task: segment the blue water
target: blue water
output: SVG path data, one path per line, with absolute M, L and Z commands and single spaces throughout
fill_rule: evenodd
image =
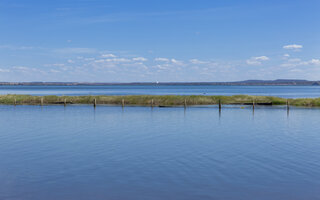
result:
M 273 96 L 288 98 L 320 97 L 320 86 L 166 86 L 161 85 L 157 86 L 0 86 L 0 94 L 19 94 L 42 95 L 139 95 L 143 94 L 164 95 L 229 95 L 246 94 L 250 95 Z
M 161 200 L 166 199 L 183 200 L 206 199 L 241 200 L 283 200 L 320 199 L 320 109 L 291 108 L 289 113 L 282 107 L 256 107 L 254 114 L 251 107 L 228 106 L 223 108 L 220 116 L 217 107 L 206 108 L 196 107 L 178 108 L 118 107 L 99 106 L 94 110 L 92 106 L 72 105 L 65 108 L 61 106 L 0 106 L 0 199 L 53 200 L 61 199 L 76 200 L 106 199 L 125 200 Z

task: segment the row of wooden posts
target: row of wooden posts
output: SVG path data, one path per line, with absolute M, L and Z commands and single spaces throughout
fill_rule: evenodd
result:
M 222 104 L 220 98 L 218 104 L 219 110 L 223 109 L 222 108 Z M 286 107 L 288 111 L 290 107 L 288 99 L 286 102 Z M 185 98 L 184 103 L 184 108 L 188 107 L 187 106 L 187 101 Z M 255 109 L 255 101 L 253 100 L 252 104 L 252 108 Z M 96 99 L 94 99 L 94 103 L 93 104 L 95 108 L 97 104 L 97 103 Z M 125 105 L 125 102 L 123 98 L 122 100 L 122 107 L 126 106 Z M 155 106 L 154 105 L 154 101 L 152 98 L 151 103 L 151 107 Z M 65 104 L 66 106 L 66 101 Z
M 219 110 L 223 109 L 222 108 L 222 104 L 220 98 L 218 104 Z M 97 106 L 97 102 L 96 97 L 93 102 L 93 106 L 95 107 Z M 288 99 L 286 103 L 287 110 L 289 110 L 290 107 Z M 41 106 L 44 105 L 44 100 L 45 99 L 41 98 L 40 103 Z M 122 107 L 126 106 L 125 105 L 125 101 L 123 98 L 121 102 Z M 184 106 L 186 109 L 187 105 L 187 101 L 185 98 L 184 102 Z M 255 101 L 253 100 L 252 104 L 252 108 L 255 109 Z M 152 98 L 151 103 L 151 107 L 155 106 L 154 105 L 154 101 Z M 68 105 L 67 104 L 67 100 L 65 98 L 64 100 L 64 106 Z M 14 99 L 14 105 L 17 105 L 17 101 L 18 100 Z

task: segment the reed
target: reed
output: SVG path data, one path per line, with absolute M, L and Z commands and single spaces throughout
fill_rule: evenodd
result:
M 124 101 L 126 105 L 150 106 L 150 102 L 152 102 L 152 106 L 185 106 L 187 101 L 187 106 L 198 105 L 212 105 L 219 104 L 219 100 L 223 104 L 229 104 L 252 105 L 252 101 L 256 105 L 286 105 L 287 99 L 277 97 L 265 96 L 233 95 L 235 96 L 214 96 L 192 95 L 188 96 L 178 95 L 139 95 L 117 96 L 52 96 L 54 95 L 46 96 L 18 95 L 0 95 L 0 104 L 15 105 L 39 105 L 39 102 L 43 102 L 44 105 L 57 104 L 92 104 L 92 102 L 97 102 L 98 104 L 102 104 L 123 105 Z M 290 99 L 290 106 L 320 107 L 320 98 L 299 98 L 297 99 Z

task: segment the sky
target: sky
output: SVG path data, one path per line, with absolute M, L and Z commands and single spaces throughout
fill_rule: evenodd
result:
M 0 81 L 20 82 L 28 81 L 73 82 L 156 82 L 235 81 L 253 79 L 271 80 L 276 79 L 297 79 L 320 80 L 320 0 L 166 0 L 40 0 L 0 0 Z

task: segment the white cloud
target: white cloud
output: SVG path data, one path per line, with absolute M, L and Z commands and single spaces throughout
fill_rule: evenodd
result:
M 320 67 L 320 59 L 312 59 L 308 61 L 304 61 L 298 58 L 291 58 L 293 59 L 289 59 L 288 58 L 287 63 L 284 63 L 280 65 L 284 67 L 288 67 L 305 66 L 315 65 L 317 66 L 319 65 Z
M 105 59 L 106 62 L 116 62 L 120 63 L 125 62 L 131 62 L 131 60 L 126 58 L 113 58 L 111 59 Z
M 283 57 L 283 59 L 288 59 L 290 56 L 290 54 L 284 54 Z
M 91 61 L 95 60 L 95 58 L 84 58 L 84 61 Z
M 153 60 L 160 62 L 164 62 L 169 63 L 169 62 L 175 65 L 183 65 L 183 62 L 175 59 L 174 58 L 170 59 L 166 58 L 162 58 L 158 57 L 160 58 L 156 58 Z
M 28 67 L 20 66 L 16 66 L 12 67 L 13 69 L 18 70 L 28 70 L 29 68 Z
M 320 59 L 313 59 L 308 62 L 315 65 L 320 65 Z
M 28 46 L 22 46 L 8 45 L 0 45 L 0 49 L 16 50 L 29 50 L 34 49 L 34 47 Z
M 284 67 L 294 67 L 298 65 L 291 63 L 290 63 L 284 63 L 279 66 Z
M 50 67 L 50 66 L 57 67 L 63 67 L 66 65 L 62 63 L 56 63 L 54 64 L 46 64 L 43 66 Z
M 299 73 L 304 71 L 300 69 L 291 69 L 290 72 L 299 72 Z
M 96 60 L 93 62 L 98 63 L 102 63 L 106 61 L 103 59 L 98 59 L 100 60 Z
M 269 59 L 269 57 L 265 56 L 262 56 L 258 57 L 254 57 L 255 60 L 264 61 L 270 60 Z
M 169 59 L 167 58 L 155 58 L 155 61 L 165 62 L 169 62 Z
M 160 70 L 167 70 L 170 66 L 167 64 L 162 64 L 160 65 L 161 64 L 154 66 L 156 68 Z
M 297 62 L 295 63 L 300 62 L 301 62 L 301 59 L 297 58 L 291 58 L 293 59 L 288 59 L 288 62 L 293 62 L 291 63 Z
M 0 73 L 9 72 L 11 71 L 8 69 L 0 69 Z
M 143 62 L 147 61 L 147 59 L 143 57 L 138 57 L 131 59 L 134 61 L 138 61 Z
M 303 46 L 302 45 L 292 44 L 291 45 L 287 45 L 283 46 L 284 49 L 293 50 L 298 50 L 303 48 Z
M 106 58 L 113 58 L 117 57 L 113 54 L 104 54 L 102 55 L 101 56 L 101 57 Z
M 70 59 L 66 61 L 71 64 L 72 63 L 74 63 L 74 61 Z
M 190 59 L 192 60 L 188 60 L 193 64 L 205 64 L 209 62 L 207 62 L 196 59 Z
M 260 56 L 256 57 L 251 57 L 250 59 L 246 60 L 246 63 L 249 65 L 261 65 L 263 61 L 267 61 L 271 59 L 270 58 L 266 56 Z
M 13 71 L 25 73 L 30 73 L 28 74 L 33 73 L 44 73 L 44 71 L 37 68 L 33 68 L 22 66 L 14 66 L 11 68 L 12 70 Z
M 182 65 L 183 63 L 183 62 L 175 59 L 171 59 L 171 62 L 174 64 L 178 65 Z
M 254 60 L 249 59 L 245 62 L 249 65 L 260 65 L 261 63 L 261 62 Z

